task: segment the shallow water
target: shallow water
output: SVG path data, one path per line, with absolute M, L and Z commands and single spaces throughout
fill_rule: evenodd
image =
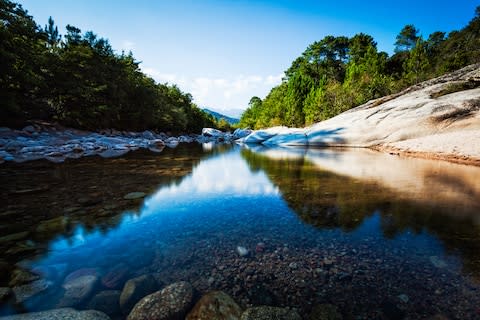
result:
M 18 276 L 19 270 L 32 271 L 49 281 L 48 289 L 17 304 L 4 301 L 0 313 L 5 314 L 62 307 L 62 284 L 69 273 L 94 268 L 102 280 L 89 297 L 74 306 L 79 309 L 91 307 L 90 298 L 104 290 L 120 290 L 128 279 L 144 274 L 153 274 L 159 283 L 167 284 L 182 280 L 189 281 L 200 295 L 212 290 L 222 290 L 230 295 L 244 308 L 253 305 L 272 305 L 296 308 L 306 320 L 314 304 L 330 303 L 336 306 L 345 319 L 420 319 L 435 316 L 450 319 L 479 319 L 480 312 L 480 168 L 426 160 L 405 158 L 363 150 L 277 149 L 183 145 L 158 154 L 139 152 L 115 159 L 85 158 L 54 165 L 43 161 L 20 164 L 4 164 L 0 167 L 2 207 L 1 213 L 0 244 L 3 253 L 0 262 L 0 286 L 20 287 L 30 280 Z M 131 192 L 147 193 L 146 198 L 124 199 Z M 249 251 L 248 256 L 240 256 L 236 249 L 240 245 Z M 125 318 L 112 306 L 112 318 Z

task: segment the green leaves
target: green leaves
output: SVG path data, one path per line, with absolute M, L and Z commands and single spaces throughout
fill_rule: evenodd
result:
M 132 54 L 115 54 L 107 39 L 101 38 L 91 31 L 82 34 L 80 29 L 69 24 L 63 41 L 51 16 L 44 29 L 40 28 L 21 6 L 8 0 L 0 0 L 0 65 L 2 72 L 0 76 L 0 100 L 2 104 L 0 111 L 0 125 L 13 126 L 21 126 L 26 120 L 39 119 L 58 121 L 66 125 L 88 129 L 111 128 L 130 130 L 154 129 L 175 132 L 200 132 L 203 127 L 216 125 L 212 119 L 193 104 L 191 94 L 183 93 L 176 85 L 157 84 L 154 80 L 142 73 Z

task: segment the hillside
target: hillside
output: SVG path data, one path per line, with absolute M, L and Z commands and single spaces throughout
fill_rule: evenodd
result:
M 211 115 L 218 121 L 219 121 L 222 119 L 223 119 L 228 123 L 231 125 L 237 124 L 239 121 L 239 119 L 231 117 L 228 116 L 212 110 L 205 108 L 204 107 L 203 111 Z
M 443 159 L 480 165 L 480 104 L 480 64 L 474 64 L 454 72 L 410 87 L 399 93 L 373 100 L 332 118 L 301 129 L 297 128 L 277 127 L 255 131 L 243 139 L 244 143 L 259 143 L 271 146 L 355 147 L 365 147 L 385 150 L 395 153 L 402 153 L 425 157 Z

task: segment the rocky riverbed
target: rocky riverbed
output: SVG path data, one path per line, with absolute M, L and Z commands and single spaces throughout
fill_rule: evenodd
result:
M 112 129 L 95 132 L 84 131 L 45 123 L 35 123 L 20 130 L 14 130 L 4 127 L 0 128 L 0 163 L 7 161 L 22 162 L 43 159 L 58 163 L 70 159 L 76 159 L 81 157 L 97 155 L 106 158 L 117 157 L 138 149 L 147 149 L 153 152 L 161 152 L 165 147 L 174 148 L 180 143 L 228 143 L 248 135 L 251 131 L 238 129 L 231 133 L 227 133 L 211 128 L 204 128 L 201 134 L 192 134 L 173 136 L 162 132 L 158 133 L 152 131 L 136 132 L 119 131 Z

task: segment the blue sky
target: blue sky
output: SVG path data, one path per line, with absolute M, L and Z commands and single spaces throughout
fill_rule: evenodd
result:
M 63 35 L 66 24 L 71 24 L 85 31 L 92 30 L 100 36 L 108 38 L 115 50 L 131 50 L 144 71 L 160 82 L 176 83 L 185 91 L 192 93 L 197 104 L 202 107 L 206 106 L 230 114 L 235 113 L 234 109 L 244 109 L 252 96 L 257 95 L 263 98 L 273 86 L 279 83 L 283 73 L 294 59 L 300 55 L 309 44 L 330 34 L 352 36 L 356 33 L 363 32 L 372 35 L 378 43 L 378 49 L 392 53 L 395 37 L 405 24 L 414 24 L 425 38 L 433 31 L 449 31 L 461 29 L 473 18 L 475 7 L 479 4 L 477 0 L 397 1 L 378 0 L 364 1 L 240 1 L 223 1 L 205 0 L 201 1 L 93 0 L 19 0 L 41 26 L 52 16 Z

